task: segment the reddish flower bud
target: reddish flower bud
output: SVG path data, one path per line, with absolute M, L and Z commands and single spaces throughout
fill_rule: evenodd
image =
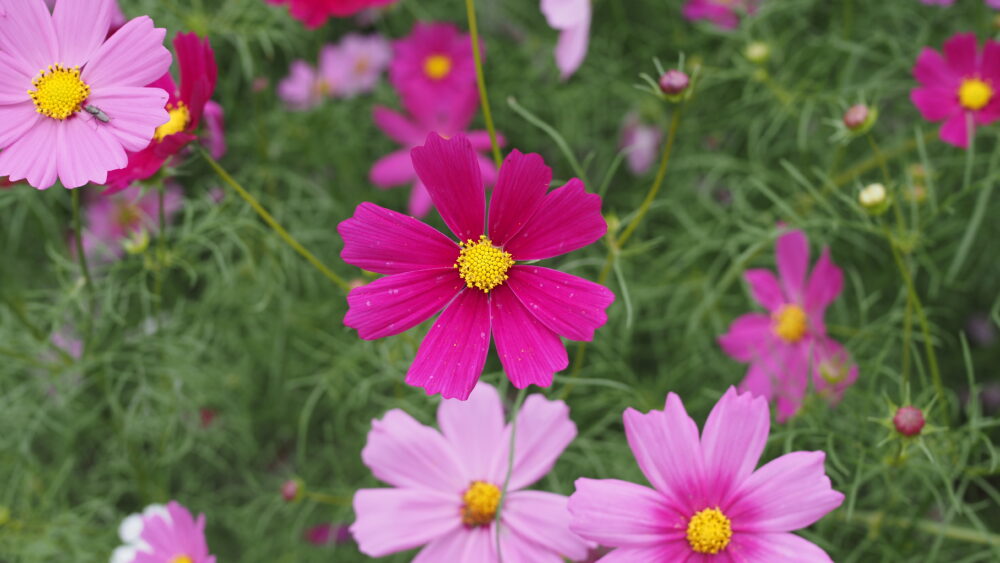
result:
M 681 71 L 672 69 L 663 74 L 659 81 L 659 85 L 663 93 L 672 96 L 683 93 L 689 87 L 690 80 L 687 74 Z
M 908 437 L 918 435 L 921 431 L 925 424 L 924 416 L 920 409 L 913 406 L 905 406 L 899 408 L 893 418 L 893 423 L 897 431 L 901 434 Z
M 848 109 L 843 116 L 843 121 L 846 127 L 852 131 L 860 128 L 866 124 L 869 116 L 869 108 L 863 104 L 856 104 Z
M 281 488 L 281 495 L 286 502 L 291 502 L 296 501 L 299 497 L 301 490 L 299 481 L 294 479 L 290 479 L 283 484 Z

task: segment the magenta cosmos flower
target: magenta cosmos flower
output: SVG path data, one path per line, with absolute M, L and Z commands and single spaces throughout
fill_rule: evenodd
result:
M 926 120 L 933 121 L 946 121 L 940 130 L 940 139 L 955 146 L 966 148 L 974 133 L 974 125 L 986 125 L 1000 119 L 1000 100 L 995 89 L 1000 87 L 1000 43 L 987 39 L 982 54 L 978 52 L 976 35 L 972 33 L 959 33 L 947 40 L 944 45 L 944 56 L 932 49 L 925 47 L 918 57 L 913 72 L 921 86 L 911 91 L 911 99 Z
M 174 44 L 180 75 L 180 86 L 178 87 L 169 71 L 149 86 L 165 89 L 169 96 L 166 108 L 169 113 L 169 120 L 156 129 L 153 140 L 141 151 L 129 153 L 127 167 L 108 173 L 106 195 L 125 189 L 134 181 L 147 179 L 160 170 L 169 160 L 186 146 L 197 139 L 196 132 L 208 104 L 214 105 L 212 117 L 221 122 L 221 107 L 210 100 L 217 83 L 217 67 L 213 50 L 207 38 L 203 40 L 193 33 L 180 33 L 175 37 Z M 220 149 L 224 147 L 216 132 L 213 158 L 221 158 Z
M 395 488 L 361 489 L 354 496 L 355 522 L 350 528 L 361 551 L 374 558 L 426 545 L 412 561 L 416 563 L 466 562 L 491 563 L 501 560 L 496 552 L 497 525 L 500 529 L 500 554 L 505 563 L 561 562 L 564 556 L 577 561 L 586 555 L 588 544 L 570 530 L 566 496 L 541 491 L 523 490 L 547 474 L 577 432 L 564 402 L 547 400 L 539 394 L 529 396 L 518 414 L 514 459 L 506 494 L 501 493 L 508 473 L 510 425 L 505 425 L 502 402 L 494 387 L 481 382 L 466 401 L 442 400 L 436 413 L 441 432 L 421 424 L 401 409 L 390 410 L 381 420 L 374 420 L 361 458 L 377 478 Z
M 751 365 L 740 388 L 768 399 L 777 399 L 778 419 L 785 420 L 797 412 L 811 380 L 814 388 L 836 400 L 841 396 L 844 389 L 857 379 L 857 369 L 844 348 L 826 335 L 824 316 L 827 307 L 841 293 L 843 282 L 842 271 L 830 260 L 829 251 L 825 247 L 807 282 L 809 263 L 808 239 L 801 231 L 795 230 L 779 236 L 776 246 L 777 264 L 780 281 L 769 270 L 755 269 L 746 271 L 744 276 L 756 301 L 768 310 L 768 314 L 752 313 L 740 317 L 732 323 L 728 333 L 718 339 L 727 356 Z
M 681 11 L 685 18 L 692 21 L 707 20 L 722 29 L 731 30 L 738 26 L 742 14 L 752 15 L 757 9 L 762 0 L 688 0 Z
M 591 0 L 541 0 L 541 9 L 551 27 L 561 32 L 555 51 L 555 59 L 562 78 L 566 79 L 578 69 L 586 56 L 589 40 L 592 10 Z
M 770 425 L 767 401 L 729 389 L 712 409 L 700 437 L 696 422 L 687 415 L 680 397 L 670 392 L 664 410 L 642 414 L 630 408 L 623 413 L 626 436 L 639 466 L 653 488 L 613 479 L 577 479 L 575 492 L 570 496 L 571 529 L 585 538 L 617 549 L 601 559 L 602 563 L 675 561 L 769 563 L 792 561 L 807 563 L 832 561 L 820 547 L 790 532 L 809 526 L 840 505 L 845 495 L 833 490 L 824 470 L 825 453 L 800 451 L 785 454 L 754 471 L 766 444 Z
M 346 263 L 387 276 L 350 291 L 345 325 L 357 329 L 360 337 L 367 340 L 398 334 L 416 326 L 444 309 L 424 339 L 407 374 L 406 382 L 447 398 L 467 398 L 484 367 L 492 333 L 503 368 L 516 388 L 551 385 L 553 373 L 564 369 L 569 361 L 561 338 L 591 341 L 594 331 L 606 322 L 605 310 L 613 302 L 614 294 L 601 285 L 554 270 L 520 263 L 562 255 L 595 242 L 607 232 L 599 196 L 587 193 L 578 178 L 546 194 L 553 174 L 538 154 L 525 155 L 515 150 L 505 159 L 491 198 L 487 223 L 484 187 L 477 156 L 468 139 L 462 135 L 446 140 L 432 133 L 424 146 L 411 150 L 414 169 L 457 242 L 420 221 L 370 203 L 359 204 L 353 217 L 337 226 L 345 244 L 341 255 Z
M 164 107 L 168 95 L 160 88 L 146 87 L 168 69 L 171 55 L 163 46 L 164 30 L 155 27 L 148 17 L 135 18 L 105 40 L 116 6 L 113 0 L 59 0 L 51 14 L 42 0 L 0 0 L 0 41 L 0 150 L 0 176 L 9 176 L 11 180 L 26 179 L 34 188 L 49 188 L 58 178 L 66 188 L 75 188 L 90 182 L 105 183 L 108 171 L 124 167 L 127 162 L 126 150 L 140 150 L 148 144 L 157 126 L 169 119 Z
M 393 3 L 397 0 L 267 0 L 267 2 L 275 5 L 288 4 L 291 15 L 310 28 L 315 28 L 324 24 L 329 17 L 344 17 L 353 15 L 365 9 L 383 6 Z
M 199 515 L 196 521 L 187 509 L 175 501 L 171 501 L 166 505 L 151 505 L 140 514 L 133 514 L 124 519 L 119 528 L 119 534 L 124 545 L 116 548 L 111 557 L 111 563 L 215 563 L 216 557 L 209 554 L 204 534 L 205 524 L 205 515 Z
M 469 94 L 476 95 L 476 79 L 474 58 L 470 36 L 462 33 L 451 23 L 416 23 L 408 37 L 394 42 L 394 56 L 389 69 L 390 81 L 402 98 L 404 106 L 429 108 L 446 115 L 452 112 L 452 105 L 464 103 Z

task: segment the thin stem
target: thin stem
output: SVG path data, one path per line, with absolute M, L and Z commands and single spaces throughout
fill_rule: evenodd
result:
M 871 147 L 875 158 L 877 161 L 882 173 L 884 185 L 887 190 L 893 189 L 893 184 L 884 154 L 881 150 L 872 133 L 868 132 L 866 136 Z M 894 189 L 896 202 L 892 205 L 898 228 L 901 235 L 905 230 L 905 223 L 900 206 L 902 201 L 901 193 Z
M 320 503 L 338 506 L 351 506 L 351 499 L 340 497 L 312 491 L 303 491 L 303 497 Z
M 79 189 L 72 189 L 72 196 L 73 228 L 74 230 L 75 244 L 81 270 L 88 292 L 93 292 L 93 284 L 84 249 L 82 237 L 82 224 Z
M 495 517 L 496 525 L 496 549 L 498 556 L 499 563 L 503 562 L 500 540 L 501 524 L 501 516 L 508 489 L 512 476 L 514 466 L 517 423 L 519 413 L 526 395 L 527 388 L 520 389 L 511 412 L 511 431 L 509 443 L 508 462 L 508 466 L 502 489 L 499 503 L 497 508 Z
M 284 241 L 331 281 L 346 291 L 350 289 L 349 285 L 339 276 L 320 262 L 317 258 L 288 233 L 258 201 L 244 188 L 229 175 L 205 150 L 200 150 L 201 154 L 223 181 L 237 192 L 257 213 Z
M 474 0 L 466 0 L 467 15 L 475 65 L 477 84 L 483 109 L 484 118 L 489 135 L 495 164 L 499 168 L 502 163 L 502 159 L 493 121 L 484 77 Z
M 938 535 L 951 539 L 968 542 L 1000 547 L 1000 535 L 954 525 L 945 525 L 939 522 L 921 519 L 917 520 L 888 516 L 883 512 L 877 512 L 855 511 L 850 518 L 842 518 L 847 522 L 857 522 L 865 525 L 872 529 L 877 529 L 884 525 L 906 528 L 914 528 L 924 533 Z
M 961 241 L 947 272 L 946 281 L 950 283 L 954 280 L 964 262 L 977 233 L 984 216 L 995 182 L 991 181 L 981 191 L 978 198 L 971 218 L 964 233 Z M 969 112 L 967 127 L 969 138 L 969 145 L 967 150 L 962 189 L 963 194 L 968 191 L 971 181 L 975 149 L 975 138 L 971 114 Z
M 862 174 L 879 165 L 879 159 L 873 156 L 855 165 L 833 178 L 833 183 L 837 186 L 842 186 L 850 182 Z M 909 140 L 887 151 L 883 156 L 886 158 L 890 158 L 903 155 L 917 148 L 918 144 L 916 139 L 909 139 Z M 923 135 L 923 139 L 928 141 L 932 139 L 937 135 L 936 131 L 929 131 Z

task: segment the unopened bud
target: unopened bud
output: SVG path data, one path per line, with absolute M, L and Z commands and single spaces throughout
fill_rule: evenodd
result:
M 882 213 L 887 210 L 891 202 L 890 198 L 884 185 L 880 183 L 874 183 L 867 186 L 860 191 L 858 198 L 860 205 L 873 214 L 877 215 Z
M 755 41 L 747 45 L 744 51 L 744 56 L 751 62 L 755 64 L 763 64 L 770 58 L 770 47 L 765 42 Z
M 122 240 L 121 244 L 124 250 L 129 254 L 135 255 L 143 253 L 148 248 L 150 241 L 149 233 L 145 229 L 141 229 L 134 232 Z
M 660 77 L 659 84 L 661 91 L 668 96 L 676 96 L 683 93 L 689 86 L 690 80 L 687 74 L 681 71 L 675 69 L 671 69 L 665 73 Z
M 843 121 L 846 127 L 851 130 L 856 130 L 864 126 L 869 116 L 869 107 L 863 104 L 856 104 L 848 109 L 843 116 Z
M 899 408 L 893 418 L 893 423 L 896 430 L 901 434 L 908 437 L 916 436 L 920 433 L 925 424 L 924 416 L 920 409 L 913 406 L 904 406 Z
M 300 499 L 302 489 L 300 481 L 296 479 L 290 479 L 281 486 L 281 495 L 286 502 L 294 502 Z

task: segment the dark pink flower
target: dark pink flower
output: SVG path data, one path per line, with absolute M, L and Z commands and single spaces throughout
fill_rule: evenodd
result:
M 408 108 L 421 107 L 426 112 L 434 112 L 446 115 L 454 113 L 453 106 L 457 104 L 463 107 L 469 97 L 477 97 L 475 66 L 470 36 L 459 32 L 458 28 L 449 23 L 417 23 L 408 37 L 394 42 L 394 56 L 390 65 L 389 79 L 402 98 L 404 106 Z
M 653 488 L 615 479 L 577 479 L 575 492 L 570 496 L 571 529 L 585 538 L 616 549 L 600 561 L 628 563 L 663 562 L 827 563 L 832 561 L 820 547 L 790 532 L 811 525 L 842 504 L 845 495 L 833 490 L 824 470 L 824 451 L 797 451 L 784 455 L 755 470 L 766 445 L 770 425 L 767 401 L 729 389 L 713 408 L 699 437 L 697 423 L 689 417 L 679 396 L 670 392 L 664 409 L 642 414 L 630 408 L 623 413 L 626 436 L 639 467 Z
M 503 369 L 516 388 L 550 385 L 554 373 L 568 366 L 567 354 L 560 337 L 590 341 L 595 330 L 606 322 L 605 310 L 615 297 L 606 287 L 561 272 L 520 262 L 539 260 L 564 254 L 593 243 L 603 236 L 608 228 L 600 212 L 601 197 L 586 193 L 583 183 L 576 179 L 548 193 L 552 172 L 539 155 L 512 151 L 501 168 L 490 202 L 487 224 L 485 192 L 478 157 L 468 139 L 463 134 L 447 140 L 431 133 L 424 146 L 411 150 L 414 169 L 457 242 L 416 219 L 366 202 L 358 206 L 354 216 L 337 226 L 345 244 L 341 255 L 345 262 L 387 276 L 350 291 L 345 325 L 357 329 L 360 337 L 369 340 L 399 334 L 443 311 L 426 335 L 406 376 L 407 383 L 447 397 L 467 398 L 481 374 L 493 334 Z
M 976 35 L 972 33 L 961 33 L 953 36 L 944 43 L 944 55 L 930 48 L 923 48 L 913 69 L 914 76 L 921 85 L 911 91 L 911 99 L 926 120 L 934 122 L 945 120 L 940 132 L 940 137 L 943 141 L 965 149 L 974 133 L 975 125 L 986 125 L 1000 119 L 1000 96 L 996 96 L 996 88 L 1000 88 L 1000 43 L 987 39 L 982 53 L 978 52 Z M 973 130 L 968 130 L 971 123 Z
M 756 269 L 746 271 L 744 276 L 757 302 L 768 310 L 768 314 L 752 313 L 740 317 L 733 322 L 728 333 L 718 339 L 726 355 L 751 365 L 740 388 L 777 402 L 779 420 L 784 420 L 797 412 L 811 381 L 817 390 L 828 394 L 837 401 L 845 388 L 857 380 L 857 370 L 844 347 L 826 335 L 824 316 L 826 308 L 841 293 L 843 282 L 841 270 L 831 261 L 828 249 L 824 249 L 808 280 L 809 256 L 808 240 L 802 231 L 795 230 L 786 233 L 777 239 L 776 252 L 780 282 L 770 270 Z
M 701 20 L 706 20 L 711 22 L 721 29 L 731 30 L 737 27 L 742 13 L 752 15 L 757 9 L 762 0 L 688 0 L 683 8 L 682 13 L 685 18 L 692 21 Z
M 275 5 L 288 4 L 291 15 L 310 28 L 315 28 L 324 24 L 329 17 L 344 17 L 353 15 L 365 9 L 387 5 L 397 0 L 267 0 L 267 2 Z

